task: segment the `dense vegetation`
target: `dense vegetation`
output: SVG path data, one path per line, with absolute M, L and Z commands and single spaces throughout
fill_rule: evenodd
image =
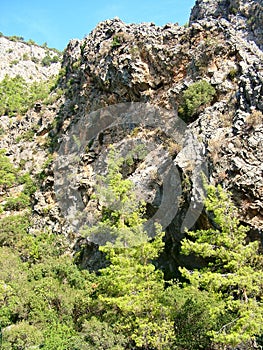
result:
M 11 116 L 15 114 L 25 113 L 28 109 L 33 107 L 34 103 L 39 100 L 43 100 L 48 99 L 51 89 L 54 84 L 54 78 L 46 82 L 37 82 L 29 83 L 25 81 L 26 80 L 19 75 L 13 78 L 6 76 L 0 83 L 0 115 L 9 115 Z
M 88 235 L 99 235 L 108 229 L 112 242 L 100 248 L 108 258 L 108 265 L 97 273 L 79 269 L 70 252 L 69 244 L 62 235 L 55 235 L 47 231 L 30 233 L 31 219 L 30 204 L 21 210 L 14 208 L 0 220 L 0 316 L 3 350 L 34 349 L 60 350 L 73 349 L 133 349 L 158 350 L 179 349 L 183 350 L 212 349 L 222 349 L 242 342 L 248 344 L 263 332 L 262 308 L 262 256 L 258 254 L 258 242 L 246 242 L 246 230 L 238 221 L 235 210 L 228 194 L 221 189 L 208 186 L 208 196 L 206 202 L 206 210 L 213 219 L 210 229 L 188 233 L 182 244 L 182 255 L 195 254 L 208 261 L 205 268 L 194 271 L 181 267 L 182 281 L 165 281 L 162 272 L 156 268 L 154 262 L 164 248 L 163 234 L 157 225 L 155 239 L 149 242 L 143 228 L 144 203 L 137 203 L 131 181 L 123 179 L 121 173 L 122 161 L 111 150 L 108 162 L 108 175 L 99 178 L 95 200 L 100 201 L 102 208 L 96 225 L 84 232 Z M 19 172 L 2 152 L 0 160 L 2 199 L 6 199 L 12 189 L 22 179 Z M 27 175 L 22 190 L 30 196 L 26 189 L 35 190 Z

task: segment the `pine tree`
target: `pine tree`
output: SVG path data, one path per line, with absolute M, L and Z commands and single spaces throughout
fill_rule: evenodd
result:
M 208 211 L 213 213 L 215 227 L 205 230 L 201 230 L 194 232 L 188 232 L 191 239 L 185 238 L 182 243 L 182 253 L 186 255 L 195 254 L 207 260 L 208 264 L 206 268 L 193 271 L 181 268 L 182 275 L 189 280 L 190 284 L 201 290 L 207 290 L 211 295 L 215 294 L 222 300 L 217 309 L 213 307 L 210 312 L 227 318 L 229 321 L 218 329 L 211 332 L 211 336 L 215 342 L 224 344 L 233 345 L 253 340 L 256 335 L 260 335 L 263 330 L 263 307 L 262 303 L 263 289 L 263 276 L 262 272 L 263 262 L 262 255 L 259 254 L 259 242 L 255 241 L 251 242 L 247 242 L 247 236 L 248 228 L 241 225 L 237 216 L 237 212 L 229 196 L 220 186 L 216 188 L 212 186 L 207 187 L 208 195 L 205 204 Z
M 99 304 L 103 305 L 104 311 L 103 320 L 114 325 L 115 330 L 125 334 L 138 347 L 142 347 L 145 349 L 168 349 L 173 335 L 173 322 L 170 316 L 170 308 L 163 303 L 163 299 L 165 291 L 165 283 L 162 272 L 156 269 L 152 260 L 157 258 L 163 248 L 162 234 L 159 230 L 153 242 L 146 242 L 138 246 L 130 248 L 104 248 L 110 261 L 110 265 L 106 268 L 100 270 L 101 275 L 99 281 L 98 295 Z
M 91 241 L 99 242 L 102 245 L 110 245 L 114 244 L 115 247 L 128 247 L 135 246 L 147 241 L 148 235 L 143 229 L 143 224 L 146 220 L 142 217 L 145 211 L 145 203 L 138 201 L 134 188 L 133 182 L 128 179 L 124 179 L 121 172 L 121 168 L 125 160 L 113 147 L 109 151 L 107 163 L 108 173 L 104 176 L 97 176 L 98 183 L 96 187 L 96 193 L 92 196 L 98 203 L 100 210 L 97 214 L 98 218 L 97 224 L 83 231 L 84 235 L 88 236 Z
M 162 303 L 165 287 L 163 273 L 155 268 L 153 260 L 157 258 L 164 247 L 163 234 L 160 227 L 156 227 L 156 238 L 152 241 L 148 241 L 148 237 L 143 227 L 144 204 L 137 201 L 132 182 L 128 179 L 123 179 L 121 172 L 121 167 L 124 161 L 115 150 L 111 149 L 108 162 L 108 175 L 99 178 L 100 185 L 97 189 L 97 193 L 95 197 L 99 202 L 102 208 L 101 213 L 101 221 L 89 230 L 88 234 L 102 234 L 110 232 L 114 240 L 108 241 L 106 245 L 100 248 L 107 256 L 110 263 L 108 267 L 101 269 L 97 292 L 98 293 L 97 308 L 103 310 L 101 321 L 111 324 L 116 332 L 124 334 L 130 342 L 145 349 L 168 349 L 173 332 L 173 323 L 169 316 L 169 308 Z

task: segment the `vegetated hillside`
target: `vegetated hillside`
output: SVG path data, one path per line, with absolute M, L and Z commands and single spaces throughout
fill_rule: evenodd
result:
M 0 233 L 2 270 L 0 292 L 1 314 L 5 349 L 10 349 L 21 340 L 23 349 L 38 345 L 48 349 L 64 348 L 91 349 L 105 348 L 120 349 L 234 349 L 237 344 L 243 349 L 252 349 L 256 341 L 260 344 L 262 308 L 260 302 L 262 295 L 261 257 L 258 253 L 258 241 L 262 240 L 263 216 L 263 123 L 263 100 L 262 1 L 197 1 L 192 12 L 189 27 L 171 24 L 161 27 L 151 24 L 126 24 L 116 18 L 101 23 L 83 40 L 72 40 L 64 52 L 62 67 L 58 74 L 59 63 L 52 62 L 57 54 L 36 46 L 1 38 L 5 74 L 14 77 L 18 74 L 22 76 L 22 82 L 7 78 L 0 91 L 2 104 L 1 129 L 1 221 Z M 142 212 L 147 222 L 148 234 L 155 238 L 151 217 L 163 225 L 165 237 L 158 233 L 156 239 L 137 250 L 100 251 L 97 244 L 114 235 L 119 243 L 130 234 L 142 234 Z M 227 196 L 221 193 L 203 208 L 203 178 L 205 174 L 208 183 L 221 186 L 232 193 L 237 212 L 232 207 Z M 191 282 L 185 290 L 176 284 L 165 290 L 163 275 L 151 265 L 153 258 L 157 267 L 165 273 L 166 278 L 183 276 Z M 55 74 L 59 75 L 45 92 L 30 82 L 33 76 L 42 81 Z M 189 243 L 185 228 L 203 230 L 197 245 Z M 130 204 L 116 209 L 117 197 Z M 94 271 L 103 268 L 99 277 L 77 267 Z M 144 201 L 141 213 L 134 203 Z M 84 224 L 94 225 L 94 231 L 85 229 Z M 14 267 L 10 275 L 6 273 L 8 264 Z M 106 268 L 105 253 L 112 265 Z M 210 271 L 202 272 L 208 261 Z M 118 153 L 111 155 L 111 144 Z M 73 254 L 78 267 L 72 261 L 69 254 Z M 200 268 L 197 274 L 192 273 L 193 268 Z M 198 244 L 207 243 L 205 250 Z M 225 256 L 219 248 L 225 246 Z M 184 254 L 180 253 L 182 239 Z M 240 227 L 239 219 L 247 228 Z M 22 271 L 20 280 L 16 271 Z M 107 168 L 111 177 L 107 178 Z M 181 122 L 176 117 L 178 112 Z
M 14 36 L 12 37 L 7 37 L 3 35 L 0 38 L 0 81 L 7 75 L 13 78 L 17 75 L 21 76 L 27 81 L 36 81 L 47 80 L 52 76 L 58 74 L 62 54 L 57 50 L 48 48 L 47 46 L 39 46 L 31 41 L 26 42 L 19 37 Z

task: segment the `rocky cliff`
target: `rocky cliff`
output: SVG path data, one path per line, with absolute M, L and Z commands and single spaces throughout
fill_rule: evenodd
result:
M 263 44 L 262 28 L 263 16 L 263 4 L 261 0 L 244 0 L 222 0 L 218 1 L 210 0 L 205 1 L 197 0 L 190 17 L 190 24 L 197 20 L 208 19 L 218 19 L 223 18 L 229 21 L 236 30 L 248 41 L 255 41 L 262 50 Z
M 30 111 L 22 118 L 0 118 L 5 132 L 0 141 L 15 164 L 23 163 L 34 176 L 40 173 L 40 186 L 33 198 L 33 209 L 35 225 L 32 230 L 47 226 L 57 233 L 63 233 L 72 238 L 73 245 L 78 238 L 78 248 L 84 241 L 80 240 L 79 221 L 71 216 L 72 212 L 82 212 L 91 222 L 95 204 L 91 198 L 97 173 L 105 173 L 105 160 L 108 147 L 111 143 L 124 155 L 129 153 L 132 161 L 124 172 L 136 185 L 139 197 L 146 199 L 148 218 L 162 213 L 161 221 L 165 216 L 165 210 L 161 211 L 163 200 L 174 184 L 181 183 L 177 198 L 169 197 L 169 208 L 176 202 L 176 210 L 169 212 L 169 218 L 165 222 L 167 249 L 161 263 L 172 270 L 178 262 L 178 243 L 183 235 L 183 225 L 187 221 L 190 227 L 203 227 L 206 218 L 200 205 L 202 194 L 199 190 L 203 170 L 209 182 L 221 185 L 231 191 L 243 222 L 251 227 L 251 235 L 262 239 L 263 217 L 263 126 L 262 122 L 263 102 L 262 1 L 212 1 L 199 0 L 193 8 L 188 28 L 169 23 L 161 28 L 151 23 L 137 24 L 126 24 L 117 18 L 100 23 L 88 36 L 81 40 L 71 40 L 65 52 L 58 86 L 65 94 L 40 112 Z M 96 256 L 95 248 L 89 244 L 81 262 L 84 267 L 92 265 Z M 34 129 L 34 135 L 30 141 L 22 140 L 15 142 L 18 134 Z M 167 183 L 168 167 L 176 170 L 176 179 Z M 68 158 L 69 153 L 79 153 L 74 162 Z M 58 158 L 63 159 L 62 163 L 51 161 Z M 51 159 L 48 164 L 44 162 L 47 156 Z M 182 122 L 176 117 L 178 113 Z

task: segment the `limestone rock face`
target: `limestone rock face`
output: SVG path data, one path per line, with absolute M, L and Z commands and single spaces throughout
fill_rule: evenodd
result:
M 263 57 L 262 52 L 254 42 L 247 41 L 226 18 L 194 20 L 188 29 L 171 24 L 159 28 L 153 24 L 127 25 L 118 19 L 108 20 L 99 24 L 90 35 L 81 41 L 72 41 L 68 47 L 63 61 L 69 75 L 64 79 L 73 81 L 67 104 L 72 103 L 71 96 L 74 96 L 75 115 L 69 114 L 67 118 L 67 125 L 70 125 L 84 113 L 88 114 L 100 108 L 122 102 L 145 102 L 157 107 L 176 112 L 181 104 L 183 92 L 194 82 L 203 79 L 210 83 L 216 91 L 215 99 L 208 105 L 204 106 L 191 120 L 187 121 L 188 128 L 202 140 L 210 170 L 210 179 L 217 183 L 221 183 L 233 191 L 239 204 L 246 202 L 246 217 L 250 223 L 255 222 L 262 228 L 260 202 L 262 183 L 260 141 L 262 137 L 262 131 Z M 103 147 L 114 140 L 113 135 L 105 136 Z M 238 162 L 239 170 L 230 170 L 238 166 L 233 164 L 240 156 L 245 162 Z M 248 213 L 250 206 L 259 208 L 254 219 L 255 209 Z M 249 161 L 256 153 L 257 161 Z M 231 152 L 229 148 L 231 143 L 240 146 L 232 146 Z M 247 190 L 252 186 L 258 188 L 251 190 Z M 199 5 L 205 7 L 206 1 Z
M 7 37 L 1 36 L 0 39 L 0 81 L 7 75 L 11 77 L 18 75 L 22 76 L 27 81 L 37 81 L 46 80 L 50 77 L 58 74 L 61 65 L 60 62 L 50 62 L 50 64 L 43 65 L 42 61 L 46 57 L 50 57 L 51 61 L 55 57 L 61 56 L 61 54 L 50 49 L 20 41 L 11 40 Z
M 263 1 L 261 0 L 197 0 L 190 17 L 190 24 L 198 20 L 211 18 L 213 19 L 226 18 L 233 26 L 237 30 L 248 40 L 256 41 L 255 42 L 262 50 L 263 46 L 263 32 L 262 28 L 263 18 Z

